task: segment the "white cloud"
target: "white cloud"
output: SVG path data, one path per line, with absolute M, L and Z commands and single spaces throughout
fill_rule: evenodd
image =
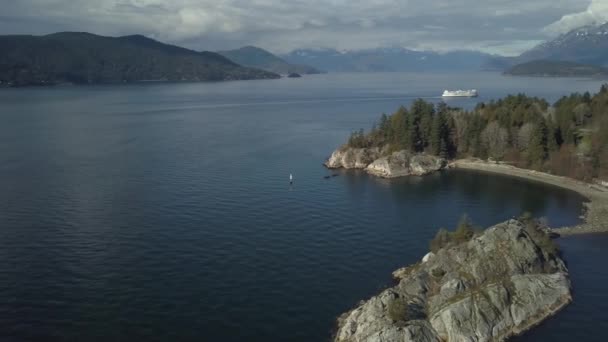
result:
M 579 27 L 590 25 L 597 25 L 602 24 L 608 21 L 608 0 L 593 0 L 584 11 L 565 15 L 559 20 L 545 27 L 544 31 L 553 34 L 560 34 L 565 33 Z
M 43 34 L 62 30 L 85 31 L 106 35 L 143 34 L 162 40 L 198 49 L 213 49 L 232 48 L 248 44 L 255 44 L 277 52 L 284 52 L 296 48 L 324 47 L 342 49 L 351 49 L 387 46 L 423 47 L 441 51 L 451 49 L 474 48 L 494 52 L 508 52 L 512 54 L 544 38 L 542 28 L 569 14 L 584 11 L 590 3 L 578 0 L 485 0 L 481 6 L 477 0 L 227 0 L 19 0 L 4 2 L 0 16 L 0 34 L 19 33 Z M 606 0 L 595 0 L 587 10 L 596 13 L 606 9 Z M 515 26 L 517 30 L 504 30 Z

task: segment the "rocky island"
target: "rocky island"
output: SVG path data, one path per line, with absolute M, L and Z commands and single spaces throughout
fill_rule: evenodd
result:
M 551 240 L 536 222 L 512 220 L 491 227 L 482 233 L 468 234 L 459 228 L 455 233 L 440 234 L 433 240 L 441 245 L 423 258 L 419 263 L 393 273 L 398 284 L 363 302 L 355 308 L 339 317 L 334 342 L 447 341 L 502 341 L 526 331 L 561 309 L 572 301 L 568 271 Z M 456 233 L 469 238 L 464 241 L 449 241 L 445 237 Z

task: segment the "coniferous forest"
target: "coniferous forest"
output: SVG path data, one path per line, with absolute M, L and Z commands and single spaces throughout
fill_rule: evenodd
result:
M 479 104 L 471 111 L 448 107 L 445 103 L 433 104 L 420 99 L 413 102 L 410 108 L 401 107 L 391 115 L 383 114 L 370 131 L 354 131 L 347 142 L 350 147 L 362 148 L 389 145 L 389 151 L 405 150 L 436 155 L 452 159 L 472 157 L 505 162 L 517 166 L 588 181 L 595 178 L 608 179 L 608 85 L 604 85 L 596 95 L 575 93 L 563 97 L 552 105 L 543 99 L 522 94 L 508 96 L 502 99 Z

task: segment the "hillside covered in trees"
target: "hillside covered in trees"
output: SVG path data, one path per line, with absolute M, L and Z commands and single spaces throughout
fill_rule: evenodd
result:
M 350 147 L 390 146 L 390 151 L 407 150 L 414 152 L 424 152 L 449 158 L 473 157 L 507 162 L 516 166 L 589 181 L 594 178 L 608 179 L 608 86 L 604 85 L 596 95 L 575 93 L 561 98 L 553 105 L 542 99 L 521 94 L 509 96 L 499 100 L 478 104 L 474 110 L 468 111 L 449 107 L 443 103 L 435 105 L 418 98 L 409 108 L 401 107 L 392 115 L 383 115 L 369 132 L 359 131 L 352 134 L 348 142 Z
M 246 79 L 279 78 L 279 75 L 265 71 L 243 67 L 218 54 L 211 52 L 200 52 L 162 43 L 140 35 L 117 37 L 107 37 L 81 32 L 64 32 L 42 36 L 16 35 L 0 36 L 0 85 L 9 86 L 48 85 L 62 83 L 87 84 L 151 81 L 214 81 Z
M 508 75 L 519 76 L 536 76 L 559 77 L 608 77 L 608 69 L 598 66 L 582 64 L 573 62 L 563 61 L 537 60 L 524 63 L 518 64 L 503 72 Z

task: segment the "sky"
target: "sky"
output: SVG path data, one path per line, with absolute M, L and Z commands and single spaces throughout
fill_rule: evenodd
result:
M 246 45 L 256 45 L 277 53 L 286 53 L 297 48 L 333 48 L 339 50 L 352 50 L 383 47 L 402 47 L 419 50 L 449 51 L 467 49 L 505 55 L 516 55 L 541 42 L 580 26 L 608 22 L 608 0 L 0 0 L 0 34 L 46 34 L 61 31 L 83 31 L 110 36 L 141 34 L 166 42 L 198 50 L 218 50 L 235 48 Z

